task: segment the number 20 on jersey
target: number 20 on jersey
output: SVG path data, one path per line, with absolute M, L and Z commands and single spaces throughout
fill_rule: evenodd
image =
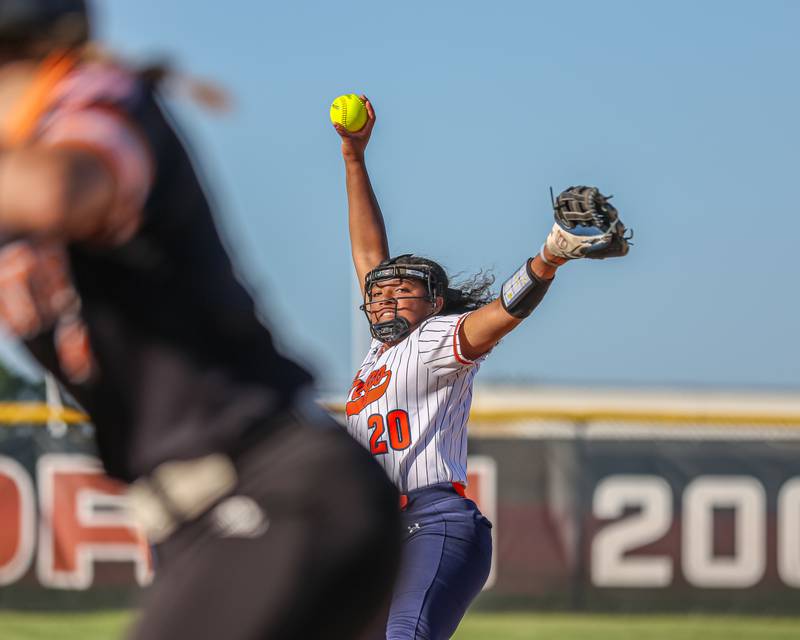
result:
M 408 413 L 403 410 L 398 409 L 388 412 L 385 419 L 383 415 L 378 413 L 370 415 L 367 420 L 367 424 L 370 431 L 370 450 L 373 455 L 380 455 L 388 453 L 389 447 L 396 451 L 401 451 L 408 448 L 411 444 L 411 433 Z

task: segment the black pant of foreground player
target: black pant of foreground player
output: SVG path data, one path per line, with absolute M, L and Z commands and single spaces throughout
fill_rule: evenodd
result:
M 357 638 L 365 617 L 384 601 L 394 569 L 391 552 L 398 542 L 382 531 L 397 520 L 397 495 L 389 500 L 380 470 L 353 448 L 337 424 L 326 425 L 327 417 L 310 418 L 299 414 L 287 416 L 283 427 L 234 458 L 239 480 L 234 492 L 188 526 L 181 527 L 157 547 L 159 562 L 164 563 L 148 596 L 147 613 L 134 636 L 139 640 L 155 638 Z
M 84 0 L 27 0 L 0 4 L 0 319 L 86 408 L 96 427 L 98 451 L 108 474 L 132 485 L 131 499 L 160 555 L 159 568 L 142 616 L 132 635 L 137 640 L 224 640 L 356 638 L 391 590 L 400 543 L 396 493 L 378 466 L 328 418 L 311 412 L 303 399 L 312 380 L 304 370 L 276 351 L 270 334 L 258 320 L 252 298 L 237 280 L 215 228 L 212 212 L 188 156 L 164 114 L 151 77 L 94 55 L 87 47 L 89 22 Z

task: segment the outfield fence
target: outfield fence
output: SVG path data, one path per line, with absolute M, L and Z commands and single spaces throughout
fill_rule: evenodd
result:
M 479 604 L 488 607 L 518 606 L 588 610 L 697 610 L 797 612 L 800 594 L 800 412 L 626 411 L 474 412 L 471 422 L 470 453 L 496 462 L 495 528 L 497 577 L 492 589 L 484 593 Z
M 800 596 L 800 412 L 692 410 L 674 411 L 553 408 L 490 410 L 478 407 L 472 412 L 470 426 L 469 493 L 493 522 L 495 553 L 491 576 L 476 607 L 587 610 L 701 610 L 797 613 Z M 103 476 L 95 453 L 92 427 L 80 412 L 46 405 L 0 403 L 0 608 L 122 606 L 153 579 L 146 543 L 128 514 L 123 487 Z

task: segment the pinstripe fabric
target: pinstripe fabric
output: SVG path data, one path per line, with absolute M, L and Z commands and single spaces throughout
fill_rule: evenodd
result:
M 485 355 L 473 362 L 466 359 L 461 352 L 457 330 L 467 314 L 459 316 L 436 316 L 425 321 L 400 343 L 389 347 L 374 339 L 353 383 L 346 406 L 348 433 L 369 450 L 401 491 L 405 492 L 443 482 L 459 482 L 466 485 L 467 435 L 466 425 L 472 398 L 472 382 Z M 408 415 L 408 426 L 405 432 L 403 411 Z

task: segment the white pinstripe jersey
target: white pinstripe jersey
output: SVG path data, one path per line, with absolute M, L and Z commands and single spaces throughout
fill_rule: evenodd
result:
M 459 316 L 436 316 L 425 321 L 398 345 L 388 346 L 374 339 L 355 378 L 346 403 L 348 433 L 369 450 L 402 492 L 442 482 L 458 482 L 466 485 L 467 439 L 466 425 L 472 398 L 472 382 L 484 356 L 472 362 L 462 355 L 457 331 L 467 314 Z

